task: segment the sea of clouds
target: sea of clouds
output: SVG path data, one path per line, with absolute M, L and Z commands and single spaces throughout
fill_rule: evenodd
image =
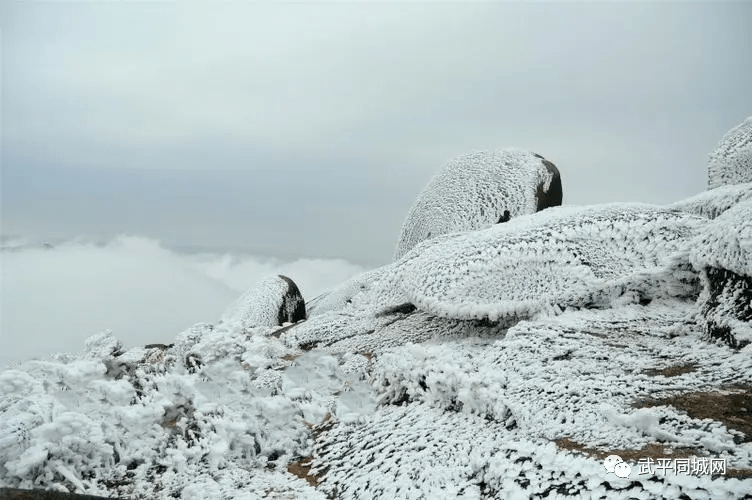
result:
M 214 323 L 225 308 L 247 288 L 267 275 L 284 274 L 296 281 L 306 301 L 366 269 L 341 259 L 303 258 L 289 261 L 235 253 L 182 253 L 165 247 L 157 240 L 136 236 L 119 236 L 103 244 L 79 239 L 48 246 L 29 243 L 21 239 L 5 240 L 0 248 L 0 370 L 13 361 L 60 352 L 78 352 L 83 350 L 85 338 L 108 329 L 128 347 L 154 343 L 171 343 L 177 333 L 198 322 Z

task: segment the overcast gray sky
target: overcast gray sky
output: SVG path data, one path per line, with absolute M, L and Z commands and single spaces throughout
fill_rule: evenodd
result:
M 119 232 L 152 237 L 172 246 L 241 249 L 281 257 L 341 257 L 360 264 L 377 265 L 390 262 L 403 218 L 419 191 L 447 159 L 473 149 L 520 147 L 539 152 L 560 166 L 567 205 L 617 201 L 671 202 L 705 190 L 707 156 L 724 133 L 752 113 L 752 6 L 748 3 L 524 3 L 244 2 L 199 5 L 147 2 L 23 2 L 4 2 L 0 8 L 2 48 L 2 233 L 54 239 L 82 235 L 106 238 Z

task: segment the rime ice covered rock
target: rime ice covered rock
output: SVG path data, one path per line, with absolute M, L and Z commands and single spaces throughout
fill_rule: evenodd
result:
M 708 168 L 709 181 L 708 185 L 711 190 L 719 186 L 752 182 L 752 117 L 748 117 L 743 122 L 732 129 L 722 138 L 715 150 L 711 153 Z
M 340 311 L 360 302 L 365 297 L 371 298 L 381 280 L 388 275 L 394 266 L 392 265 L 386 265 L 357 275 L 331 290 L 314 299 L 309 306 L 308 313 L 310 317 L 327 313 L 333 311 Z
M 693 264 L 699 267 L 714 267 L 727 269 L 741 275 L 752 276 L 752 199 L 739 203 L 702 228 L 697 234 L 695 244 L 692 245 L 691 259 Z
M 701 230 L 696 237 L 690 256 L 693 265 L 701 271 L 701 278 L 704 288 L 698 303 L 700 310 L 700 321 L 704 323 L 707 334 L 712 338 L 718 338 L 734 347 L 740 347 L 752 342 L 752 257 L 752 199 L 739 203 L 725 212 Z
M 680 256 L 686 252 L 693 232 L 708 221 L 687 213 L 648 205 L 614 204 L 589 207 L 559 207 L 523 217 L 484 230 L 447 236 L 423 242 L 400 262 L 401 275 L 398 280 L 408 300 L 422 310 L 437 316 L 463 319 L 516 320 L 547 310 L 569 306 L 586 307 L 604 307 L 616 300 L 635 300 L 662 295 L 691 297 L 695 289 L 692 273 L 682 269 Z
M 696 298 L 699 292 L 696 273 L 691 270 L 686 255 L 696 229 L 710 223 L 707 219 L 677 210 L 637 204 L 614 204 L 589 207 L 558 207 L 513 219 L 507 223 L 476 231 L 443 235 L 424 241 L 398 261 L 355 278 L 330 294 L 329 306 L 282 335 L 288 346 L 305 349 L 316 347 L 334 351 L 379 352 L 391 346 L 434 339 L 481 337 L 503 334 L 503 329 L 519 321 L 540 314 L 556 313 L 568 307 L 603 308 L 631 302 L 644 302 L 661 297 Z
M 296 284 L 286 276 L 279 275 L 265 278 L 249 289 L 224 312 L 219 323 L 224 324 L 236 325 L 242 328 L 250 328 L 260 326 L 279 326 L 286 322 L 293 323 L 306 318 L 305 302 Z
M 690 213 L 711 219 L 714 219 L 730 208 L 741 202 L 752 199 L 752 183 L 745 183 L 731 185 L 721 186 L 701 193 L 697 195 L 671 204 L 669 208 L 679 209 Z
M 396 261 L 420 242 L 443 234 L 478 229 L 509 220 L 520 215 L 533 213 L 548 207 L 560 205 L 562 200 L 562 189 L 559 171 L 553 163 L 534 153 L 510 149 L 510 150 L 474 152 L 460 156 L 448 162 L 423 190 L 410 210 L 404 223 L 395 254 Z

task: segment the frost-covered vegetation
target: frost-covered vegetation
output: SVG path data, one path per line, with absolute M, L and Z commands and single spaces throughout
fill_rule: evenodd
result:
M 310 302 L 306 321 L 298 321 L 287 281 L 276 277 L 250 288 L 215 325 L 201 323 L 178 334 L 172 345 L 153 345 L 127 350 L 108 332 L 90 338 L 83 353 L 27 361 L 0 372 L 0 486 L 56 490 L 137 498 L 693 498 L 739 498 L 752 491 L 752 423 L 747 406 L 752 400 L 752 205 L 749 184 L 720 187 L 668 207 L 624 203 L 584 207 L 559 207 L 517 214 L 506 223 L 448 231 L 414 242 L 397 261 L 354 278 Z M 723 460 L 727 471 L 710 474 L 643 472 L 636 464 L 640 458 Z M 632 464 L 631 477 L 621 478 L 604 470 L 603 458 L 616 453 Z

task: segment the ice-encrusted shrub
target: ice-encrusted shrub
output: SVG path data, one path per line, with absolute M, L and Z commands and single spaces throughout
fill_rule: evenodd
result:
M 725 185 L 745 183 L 752 182 L 752 117 L 748 117 L 741 123 L 726 133 L 710 156 L 708 171 L 709 180 L 708 185 L 710 189 Z
M 409 211 L 402 228 L 395 254 L 395 260 L 399 259 L 420 242 L 443 234 L 484 228 L 523 214 L 530 214 L 548 206 L 561 204 L 561 183 L 558 171 L 554 165 L 534 153 L 512 149 L 494 151 L 477 151 L 462 155 L 446 163 L 422 191 Z M 552 198 L 551 202 L 540 206 L 539 198 Z
M 178 335 L 174 344 L 150 348 L 139 347 L 122 352 L 120 343 L 108 332 L 87 339 L 85 353 L 65 361 L 33 361 L 22 363 L 15 370 L 0 371 L 0 454 L 0 485 L 19 487 L 63 487 L 82 493 L 132 495 L 148 497 L 178 495 L 194 476 L 221 475 L 220 471 L 282 468 L 293 458 L 310 454 L 310 424 L 318 423 L 329 413 L 340 423 L 364 421 L 375 411 L 375 391 L 365 381 L 364 365 L 350 356 L 335 357 L 319 351 L 298 357 L 286 371 L 290 359 L 300 352 L 285 347 L 278 339 L 268 336 L 275 327 L 259 327 L 248 330 L 225 324 L 215 328 L 200 324 Z M 185 365 L 184 358 L 199 360 L 193 365 Z

